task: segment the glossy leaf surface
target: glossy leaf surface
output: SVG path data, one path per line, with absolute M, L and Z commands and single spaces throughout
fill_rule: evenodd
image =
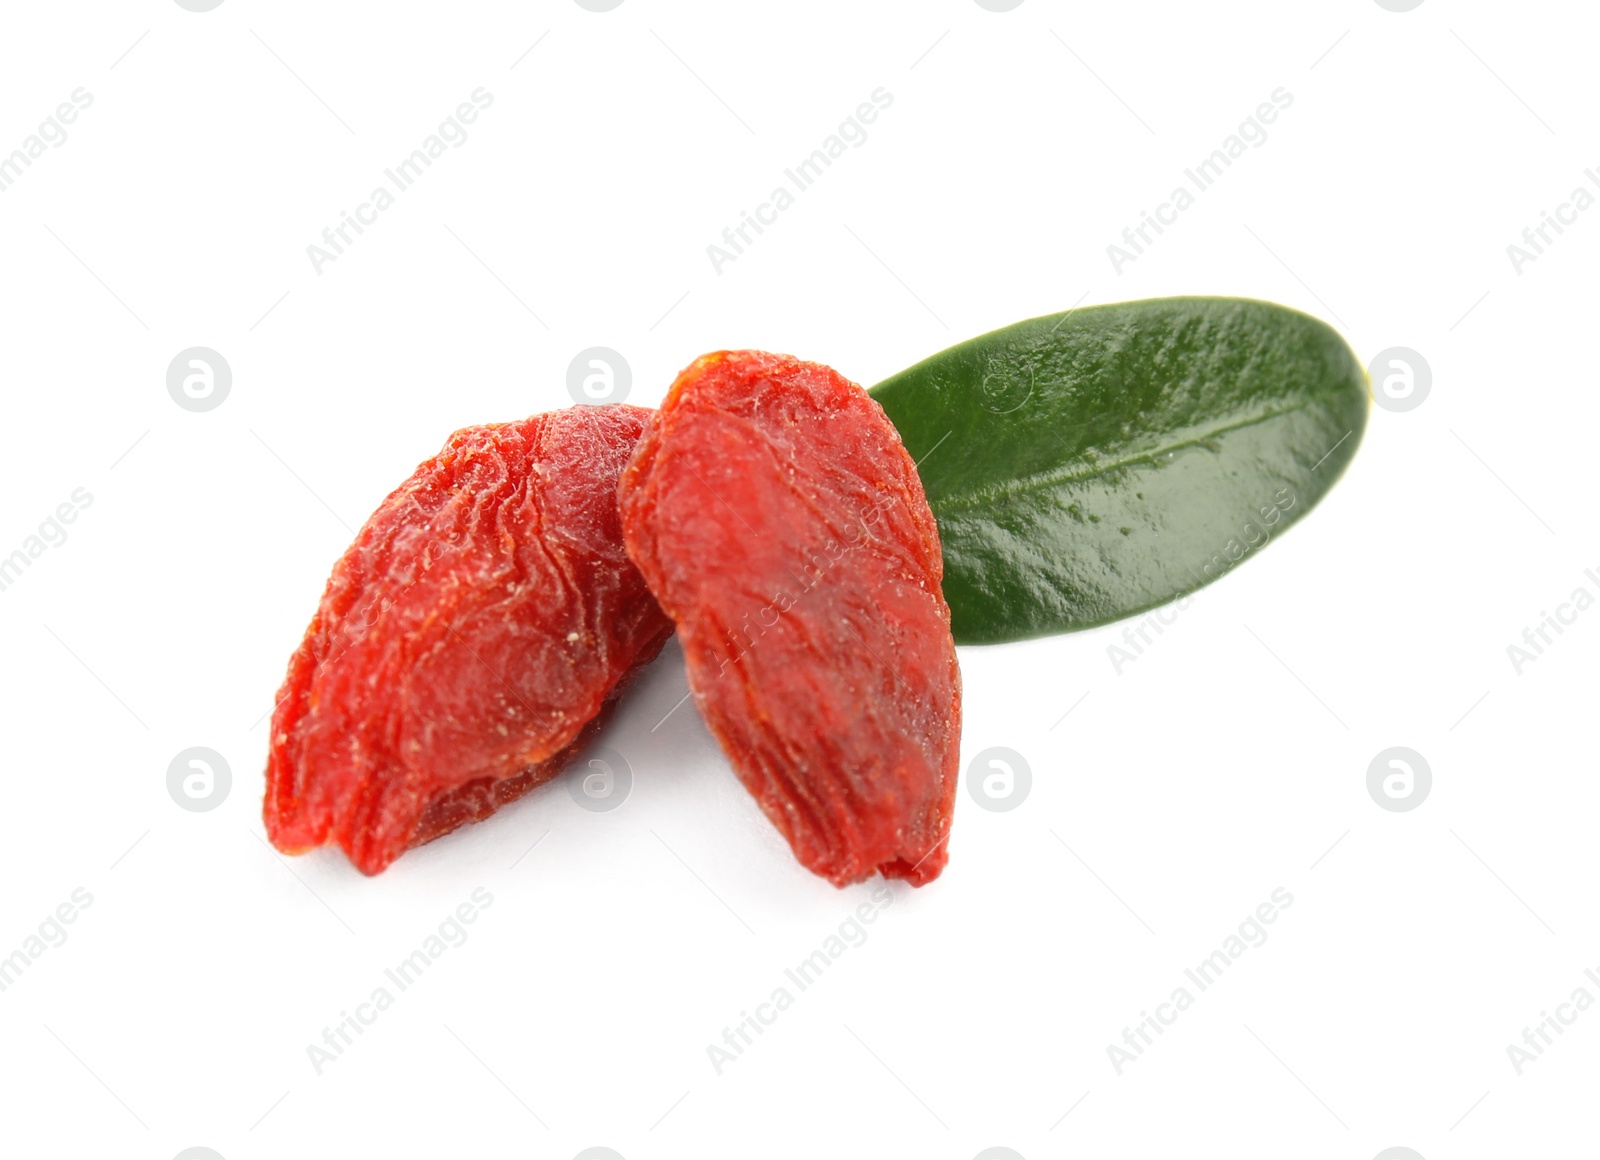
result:
M 1338 479 L 1360 444 L 1369 406 L 1368 377 L 1353 352 L 1333 328 L 1300 312 L 1266 302 L 1220 298 L 1171 298 L 1101 306 L 1025 321 L 949 348 L 872 388 L 915 460 L 940 529 L 945 566 L 944 589 L 958 643 L 998 642 L 1093 627 L 1162 605 L 1230 572 L 1311 509 Z

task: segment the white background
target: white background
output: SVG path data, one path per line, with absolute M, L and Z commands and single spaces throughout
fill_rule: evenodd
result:
M 0 811 L 0 956 L 15 950 L 79 886 L 94 902 L 0 999 L 0 1153 L 167 1158 L 201 1144 L 227 1157 L 572 1156 L 592 1145 L 652 1157 L 1066 1155 L 1358 1158 L 1403 1145 L 1430 1159 L 1574 1154 L 1592 1143 L 1600 1013 L 1585 1013 L 1519 1077 L 1505 1050 L 1599 968 L 1594 721 L 1600 611 L 1588 611 L 1518 676 L 1506 648 L 1600 568 L 1593 485 L 1595 268 L 1600 212 L 1586 213 L 1518 275 L 1505 249 L 1600 166 L 1589 6 L 1431 0 L 1402 15 L 1368 1 L 1094 5 L 1038 0 L 995 14 L 971 2 L 626 3 L 604 15 L 558 0 L 443 5 L 231 0 L 203 15 L 162 0 L 7 6 L 0 35 L 0 151 L 15 148 L 79 85 L 94 103 L 0 198 L 5 440 L 0 556 L 81 486 L 94 502 L 0 599 L 5 804 Z M 983 811 L 962 787 L 946 874 L 922 891 L 899 885 L 870 933 L 718 1076 L 706 1050 L 846 920 L 876 884 L 839 891 L 799 867 L 686 704 L 681 654 L 670 645 L 605 733 L 637 779 L 616 812 L 584 813 L 560 783 L 365 880 L 333 852 L 283 860 L 265 846 L 259 812 L 268 708 L 331 565 L 374 505 L 457 427 L 567 406 L 566 364 L 592 344 L 624 352 L 645 405 L 698 353 L 741 345 L 793 352 L 869 384 L 963 337 L 1069 306 L 1178 293 L 1241 294 L 1291 303 L 1339 325 L 1363 360 L 1394 344 L 1417 349 L 1433 367 L 1432 395 L 1408 414 L 1377 410 L 1348 476 L 1297 529 L 1204 592 L 1120 675 L 1106 654 L 1121 628 L 961 652 L 966 708 L 962 761 L 1000 744 L 1027 757 L 1034 788 L 1014 812 Z M 1294 105 L 1140 260 L 1116 274 L 1105 249 L 1281 85 Z M 320 276 L 305 250 L 480 85 L 495 101 L 454 148 Z M 894 105 L 745 255 L 716 274 L 705 249 L 881 85 Z M 319 1076 L 306 1051 L 479 886 L 495 901 L 448 954 Z M 1121 1076 L 1106 1051 L 1279 886 L 1294 905 Z M 191 414 L 167 395 L 167 363 L 194 344 L 223 352 L 235 382 L 220 408 Z M 1368 762 L 1395 744 L 1426 755 L 1434 788 L 1417 810 L 1388 813 L 1367 796 Z M 166 792 L 167 763 L 191 745 L 225 755 L 233 790 L 214 812 L 183 812 Z

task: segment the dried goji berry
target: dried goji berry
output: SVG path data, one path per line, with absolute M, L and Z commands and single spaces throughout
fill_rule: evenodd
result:
M 942 561 L 936 525 L 912 461 L 882 409 L 866 392 L 825 366 L 760 352 L 740 351 L 704 355 L 678 377 L 624 472 L 619 492 L 625 542 L 661 605 L 677 624 L 695 700 L 741 779 L 808 868 L 841 886 L 880 872 L 921 885 L 943 868 L 958 771 L 960 683 L 948 609 L 941 593 Z
M 383 502 L 336 565 L 306 637 L 292 658 L 274 715 L 263 816 L 273 845 L 293 853 L 335 841 L 363 873 L 378 873 L 405 850 L 483 817 L 558 773 L 630 673 L 655 655 L 672 630 L 621 545 L 616 483 L 650 412 L 620 405 L 574 408 L 517 422 L 462 429 Z

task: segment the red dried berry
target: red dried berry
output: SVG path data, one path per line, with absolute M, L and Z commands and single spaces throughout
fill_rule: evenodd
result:
M 267 833 L 278 849 L 294 853 L 335 841 L 363 873 L 376 874 L 406 850 L 487 815 L 554 776 L 594 727 L 626 676 L 655 655 L 672 630 L 622 546 L 616 500 L 617 480 L 650 414 L 641 408 L 618 406 L 573 408 L 516 422 L 463 429 L 384 501 L 334 568 L 318 611 L 293 658 L 274 713 L 264 812 Z
M 883 410 L 867 393 L 827 367 L 759 351 L 707 354 L 679 375 L 623 475 L 619 494 L 626 546 L 680 634 L 695 700 L 741 778 L 808 868 L 840 886 L 880 872 L 921 886 L 943 869 L 958 772 L 960 684 L 949 613 L 941 592 L 942 560 L 936 526 L 915 467 Z

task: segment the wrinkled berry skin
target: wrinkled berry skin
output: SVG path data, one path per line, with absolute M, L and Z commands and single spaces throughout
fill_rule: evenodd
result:
M 880 873 L 922 885 L 943 869 L 958 772 L 960 683 L 948 609 L 941 594 L 942 562 L 937 530 L 915 467 L 880 406 L 863 390 L 825 366 L 759 351 L 704 355 L 678 377 L 623 474 L 619 493 L 625 543 L 660 604 L 677 625 L 696 702 L 741 779 L 808 869 L 840 886 Z
M 363 873 L 377 874 L 406 850 L 487 815 L 557 774 L 598 722 L 626 677 L 656 654 L 672 630 L 621 545 L 616 484 L 650 414 L 640 408 L 576 407 L 515 422 L 462 429 L 383 502 L 336 565 L 306 636 L 291 660 L 273 717 L 263 820 L 276 848 L 293 853 L 336 842 Z

